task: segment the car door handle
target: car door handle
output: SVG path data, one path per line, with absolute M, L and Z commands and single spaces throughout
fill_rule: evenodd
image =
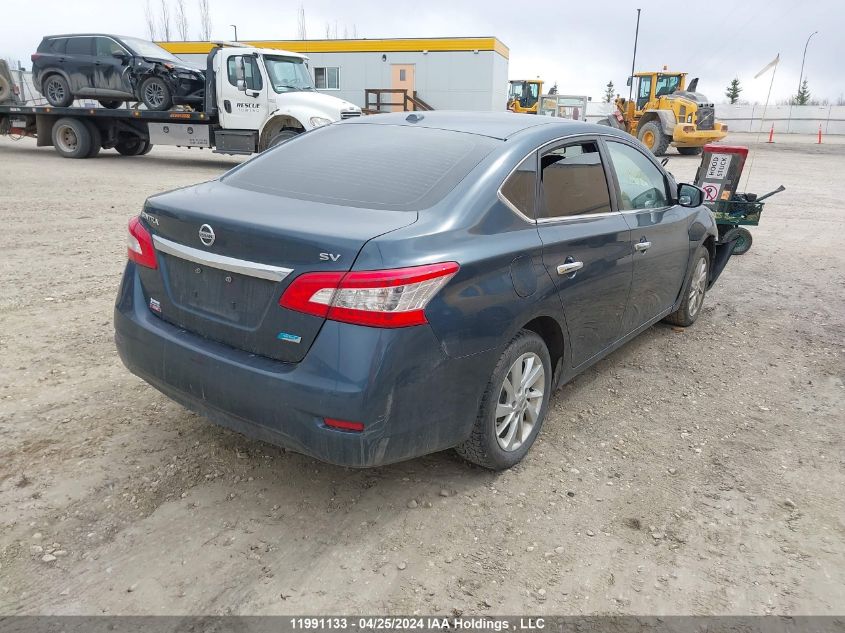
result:
M 559 265 L 557 268 L 557 273 L 560 275 L 566 275 L 571 274 L 583 268 L 584 265 L 583 262 L 577 261 L 572 261 Z
M 639 252 L 644 252 L 648 250 L 651 246 L 651 242 L 646 241 L 642 241 L 635 244 L 635 249 Z

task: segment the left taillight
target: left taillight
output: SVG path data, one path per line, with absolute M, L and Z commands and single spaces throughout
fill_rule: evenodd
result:
M 128 258 L 137 264 L 152 269 L 157 269 L 157 264 L 156 257 L 151 234 L 143 225 L 138 217 L 134 217 L 129 221 L 128 230 L 128 240 L 127 247 Z
M 413 326 L 427 323 L 425 308 L 438 291 L 458 272 L 459 266 L 455 261 L 388 270 L 306 273 L 297 277 L 285 291 L 278 303 L 283 307 L 336 321 L 375 327 L 392 328 Z

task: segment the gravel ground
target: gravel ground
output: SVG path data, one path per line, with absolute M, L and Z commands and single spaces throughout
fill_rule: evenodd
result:
M 176 405 L 122 368 L 113 346 L 112 307 L 124 261 L 126 222 L 153 192 L 212 178 L 239 161 L 205 152 L 157 148 L 147 157 L 127 158 L 110 151 L 93 160 L 68 161 L 29 140 L 0 139 L 0 280 L 0 614 L 168 614 L 393 613 L 841 614 L 845 601 L 845 455 L 843 451 L 845 340 L 845 217 L 838 183 L 845 172 L 845 144 L 795 137 L 759 148 L 749 188 L 761 192 L 787 185 L 767 206 L 751 252 L 731 261 L 697 324 L 688 330 L 657 325 L 557 392 L 538 442 L 524 464 L 498 475 L 465 464 L 450 451 L 371 471 L 336 468 L 223 430 Z M 679 179 L 692 179 L 698 159 L 673 155 L 668 166 Z

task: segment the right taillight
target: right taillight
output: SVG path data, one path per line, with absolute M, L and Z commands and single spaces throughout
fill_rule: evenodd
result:
M 127 247 L 128 258 L 138 265 L 153 269 L 157 269 L 157 264 L 156 257 L 151 235 L 147 229 L 141 223 L 139 217 L 134 217 L 129 221 L 128 232 L 128 240 Z
M 414 326 L 426 323 L 425 308 L 438 291 L 459 271 L 459 265 L 453 261 L 435 264 L 387 270 L 315 273 L 306 273 L 296 278 L 285 291 L 278 303 L 283 307 L 337 321 L 369 326 L 390 328 Z

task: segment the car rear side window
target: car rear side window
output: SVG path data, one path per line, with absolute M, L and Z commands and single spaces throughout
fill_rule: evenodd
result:
M 589 214 L 604 213 L 611 211 L 608 185 L 597 144 L 593 141 L 565 145 L 545 153 L 541 157 L 541 193 L 538 219 L 550 219 Z
M 650 209 L 664 207 L 668 205 L 668 199 L 665 179 L 662 172 L 643 153 L 628 145 L 608 140 L 607 144 L 613 169 L 617 179 L 620 191 L 619 210 Z
M 223 177 L 222 181 L 232 186 L 294 198 L 347 206 L 394 210 L 417 211 L 432 206 L 444 198 L 488 154 L 502 142 L 488 137 L 436 129 L 407 126 L 359 123 L 346 123 L 327 126 L 294 138 L 244 164 Z
M 535 216 L 536 170 L 536 151 L 524 159 L 508 177 L 501 187 L 500 192 L 509 204 L 524 215 L 533 220 Z
M 67 39 L 65 38 L 44 39 L 38 49 L 38 53 L 65 53 L 66 49 Z
M 73 38 L 68 38 L 66 52 L 69 55 L 93 55 L 93 38 L 89 37 L 71 37 Z

